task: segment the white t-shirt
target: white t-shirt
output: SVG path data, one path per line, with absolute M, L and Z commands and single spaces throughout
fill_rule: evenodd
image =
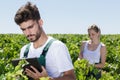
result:
M 55 78 L 55 77 L 59 77 L 63 75 L 63 72 L 73 69 L 73 67 L 70 55 L 67 48 L 65 44 L 60 41 L 56 40 L 51 44 L 51 45 L 48 50 L 47 54 L 46 55 L 46 69 L 48 73 L 48 75 Z M 44 45 L 43 46 L 36 49 L 33 47 L 33 43 L 32 42 L 29 50 L 28 57 L 28 58 L 39 57 L 40 57 L 41 54 L 43 50 L 46 45 L 52 38 L 53 37 L 48 37 L 48 39 Z M 25 47 L 22 47 L 20 54 L 20 58 L 24 57 L 24 52 L 26 48 L 27 45 L 23 46 Z

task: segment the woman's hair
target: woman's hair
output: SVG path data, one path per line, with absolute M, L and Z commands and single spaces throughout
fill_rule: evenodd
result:
M 99 31 L 101 34 L 101 31 L 99 27 L 96 25 L 95 24 L 91 25 L 88 29 L 88 30 L 92 30 L 91 29 L 98 33 Z
M 41 19 L 39 11 L 37 7 L 35 6 L 37 5 L 34 5 L 29 2 L 26 3 L 28 4 L 26 4 L 19 9 L 18 10 L 16 14 L 15 15 L 14 19 L 17 25 L 18 23 L 18 25 L 25 21 L 27 21 L 31 19 L 32 20 L 37 20 Z

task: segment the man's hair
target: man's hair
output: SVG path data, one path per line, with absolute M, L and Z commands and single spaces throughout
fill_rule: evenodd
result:
M 16 23 L 16 24 L 20 25 L 22 22 L 30 20 L 37 20 L 41 19 L 39 11 L 37 7 L 35 6 L 37 5 L 33 5 L 31 2 L 27 2 L 26 4 L 19 9 L 18 10 L 16 14 L 15 15 L 14 19 Z

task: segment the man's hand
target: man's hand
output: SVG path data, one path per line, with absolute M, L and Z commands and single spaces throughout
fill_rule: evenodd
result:
M 42 77 L 47 77 L 48 75 L 45 68 L 42 66 L 42 72 L 40 73 L 37 69 L 32 66 L 30 66 L 34 71 L 34 72 L 29 69 L 26 68 L 25 70 L 26 74 L 27 75 L 31 77 L 36 80 L 38 80 Z

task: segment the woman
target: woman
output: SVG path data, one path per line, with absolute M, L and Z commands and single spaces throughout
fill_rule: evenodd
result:
M 79 58 L 82 59 L 83 58 L 89 61 L 89 64 L 94 64 L 95 67 L 99 69 L 102 69 L 104 67 L 106 59 L 106 48 L 105 43 L 104 45 L 101 41 L 100 43 L 100 38 L 101 32 L 99 28 L 98 29 L 97 25 L 94 24 L 92 25 L 88 28 L 88 33 L 90 40 L 86 41 L 83 41 L 82 44 L 80 51 Z M 93 76 L 96 77 L 97 80 L 99 75 L 99 79 L 101 75 L 101 72 L 98 76 Z M 90 73 L 89 74 L 90 76 Z

